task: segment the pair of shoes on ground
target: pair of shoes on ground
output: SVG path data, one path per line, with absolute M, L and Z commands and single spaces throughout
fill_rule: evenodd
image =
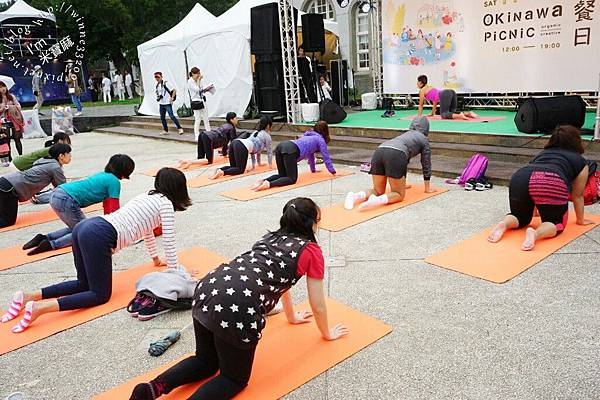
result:
M 137 293 L 134 299 L 127 305 L 127 310 L 133 318 L 136 318 L 141 321 L 146 321 L 171 311 L 171 309 L 163 306 L 156 299 L 141 293 Z
M 179 135 L 183 135 L 184 134 L 184 130 L 183 129 L 179 129 L 178 131 Z M 162 135 L 169 135 L 169 132 L 167 131 L 163 131 L 159 134 Z
M 465 184 L 464 189 L 467 191 L 484 191 L 489 190 L 493 188 L 493 184 L 490 182 L 484 177 L 477 179 L 473 178 L 469 179 Z
M 26 254 L 30 256 L 53 250 L 52 246 L 46 235 L 38 234 L 35 237 L 25 244 L 22 248 L 24 250 L 31 250 Z

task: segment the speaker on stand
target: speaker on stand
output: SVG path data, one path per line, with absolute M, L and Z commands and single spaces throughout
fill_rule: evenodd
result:
M 349 96 L 348 73 L 348 64 L 346 60 L 331 60 L 330 64 L 332 95 L 332 100 L 341 106 L 349 106 Z

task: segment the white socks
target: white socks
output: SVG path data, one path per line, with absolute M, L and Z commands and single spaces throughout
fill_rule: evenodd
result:
M 355 204 L 357 201 L 366 199 L 367 195 L 364 191 L 353 193 L 355 192 L 349 192 L 346 197 L 344 204 L 344 208 L 348 210 L 349 210 L 353 209 Z
M 359 205 L 358 209 L 361 210 L 366 210 L 378 207 L 384 205 L 388 204 L 388 198 L 386 194 L 380 196 L 376 196 L 373 194 L 369 196 L 368 200 L 363 203 Z

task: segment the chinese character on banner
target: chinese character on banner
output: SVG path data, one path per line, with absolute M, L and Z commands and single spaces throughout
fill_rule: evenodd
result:
M 63 53 L 60 47 L 60 43 L 56 43 L 50 47 L 49 50 L 53 55 L 54 57 L 58 57 L 59 56 Z
M 594 11 L 595 5 L 595 0 L 579 0 L 575 5 L 575 15 L 578 17 L 576 22 L 580 22 L 585 20 L 588 21 L 592 21 L 593 19 L 592 15 Z
M 575 32 L 575 40 L 574 44 L 575 46 L 582 45 L 590 45 L 591 32 L 591 28 L 587 27 L 583 28 L 577 28 Z
M 71 40 L 69 36 L 67 36 L 63 38 L 59 42 L 62 47 L 62 50 L 65 51 L 67 50 L 74 45 L 73 41 Z
M 50 62 L 52 58 L 50 51 L 45 51 L 47 52 L 41 51 L 39 57 L 39 58 L 41 61 L 42 65 L 44 65 Z

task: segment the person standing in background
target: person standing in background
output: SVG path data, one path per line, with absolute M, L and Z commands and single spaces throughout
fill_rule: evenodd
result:
M 211 129 L 205 102 L 204 91 L 201 82 L 203 77 L 200 70 L 196 67 L 193 67 L 190 72 L 190 77 L 187 84 L 187 87 L 190 97 L 195 120 L 194 123 L 194 132 L 196 143 L 200 134 L 200 121 L 203 120 L 204 124 L 204 128 L 206 132 L 210 131 Z M 194 109 L 197 103 L 201 108 Z
M 119 71 L 117 69 L 115 77 L 116 87 L 116 96 L 118 96 L 119 100 L 124 101 L 125 99 L 125 91 L 123 77 Z
M 71 99 L 77 110 L 74 116 L 80 116 L 82 113 L 82 107 L 80 99 L 81 90 L 80 87 L 77 74 L 74 73 L 71 69 L 68 74 L 66 82 L 68 86 L 68 91 L 71 97 Z
M 111 95 L 111 81 L 103 72 L 102 76 L 103 80 L 102 78 L 101 84 L 103 93 L 103 102 L 106 103 L 110 103 L 112 102 Z
M 43 71 L 40 65 L 36 65 L 33 70 L 32 86 L 33 94 L 36 99 L 36 103 L 33 108 L 34 109 L 42 110 L 41 109 L 43 102 L 43 88 L 46 82 L 46 80 L 43 75 Z M 43 115 L 40 111 L 38 115 Z
M 133 93 L 132 88 L 133 80 L 131 75 L 126 69 L 124 72 L 125 77 L 124 81 L 126 90 L 127 91 L 128 99 L 133 99 Z
M 95 83 L 95 78 L 93 74 L 89 76 L 88 81 L 88 86 L 91 94 L 92 102 L 94 102 L 98 101 L 98 92 Z
M 177 96 L 176 89 L 165 80 L 163 78 L 162 72 L 154 72 L 154 77 L 156 81 L 155 92 L 157 101 L 159 104 L 159 112 L 161 121 L 163 128 L 161 135 L 168 135 L 168 126 L 166 120 L 166 115 L 167 113 L 177 128 L 180 135 L 184 134 L 184 131 L 177 118 L 174 114 L 172 105 Z

